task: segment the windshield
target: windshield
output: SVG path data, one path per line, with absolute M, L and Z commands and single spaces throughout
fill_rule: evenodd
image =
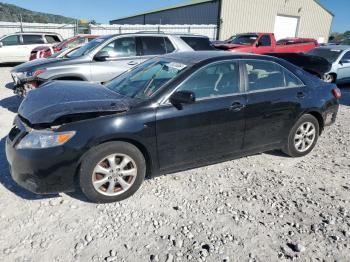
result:
M 237 36 L 233 36 L 229 41 L 230 44 L 245 45 L 253 45 L 256 40 L 257 40 L 258 36 L 259 35 L 235 35 Z
M 350 39 L 348 39 L 343 41 L 339 44 L 344 45 L 350 45 Z
M 107 88 L 119 94 L 130 97 L 134 97 L 142 99 L 148 99 L 165 84 L 176 77 L 180 72 L 184 71 L 187 67 L 187 65 L 178 62 L 162 61 L 152 59 L 140 65 L 109 82 L 105 85 Z
M 84 45 L 80 48 L 75 51 L 75 52 L 71 54 L 70 53 L 68 57 L 79 57 L 87 54 L 94 49 L 95 49 L 95 47 L 99 45 L 107 39 L 104 38 L 97 38 Z
M 343 51 L 338 49 L 325 49 L 321 48 L 317 49 L 318 48 L 311 50 L 308 54 L 321 57 L 326 59 L 329 63 L 334 63 L 337 59 L 339 56 Z

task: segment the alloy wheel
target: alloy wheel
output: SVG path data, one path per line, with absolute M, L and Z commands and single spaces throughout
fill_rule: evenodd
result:
M 294 145 L 296 150 L 300 152 L 304 152 L 308 150 L 313 144 L 315 140 L 316 136 L 316 128 L 314 124 L 310 122 L 305 122 L 300 125 L 295 134 L 294 139 Z
M 108 196 L 114 196 L 119 195 L 125 192 L 132 186 L 135 181 L 137 174 L 137 166 L 134 160 L 130 156 L 123 154 L 113 154 L 104 158 L 98 163 L 94 169 L 92 176 L 92 182 L 95 189 L 98 193 Z

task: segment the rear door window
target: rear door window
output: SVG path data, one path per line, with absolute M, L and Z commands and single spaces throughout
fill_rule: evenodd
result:
M 142 36 L 141 38 L 140 36 L 141 46 L 141 54 L 145 56 L 150 55 L 159 55 L 166 54 L 167 52 L 166 43 L 164 39 L 164 37 L 148 36 Z M 170 49 L 172 48 L 170 47 L 169 47 Z
M 24 34 L 26 35 L 22 35 L 23 43 L 24 45 L 37 44 L 43 44 L 45 43 L 43 38 L 42 35 L 30 35 Z
M 104 47 L 102 48 L 101 52 L 105 51 L 106 52 L 112 57 L 130 57 L 135 56 L 137 55 L 135 38 L 133 37 L 123 37 L 115 40 L 110 43 Z
M 17 35 L 13 35 L 9 36 L 1 40 L 1 41 L 4 46 L 8 46 L 19 45 L 20 43 L 19 36 Z
M 268 61 L 256 60 L 249 60 L 245 62 L 245 66 L 247 71 L 248 81 L 248 91 L 258 91 L 268 89 L 288 87 L 296 87 L 304 85 L 297 77 L 288 70 L 284 68 L 276 63 Z
M 47 43 L 56 43 L 60 42 L 60 40 L 58 36 L 54 35 L 45 35 L 45 40 L 46 38 Z
M 212 50 L 214 49 L 211 44 L 208 38 L 202 37 L 181 37 L 181 39 L 195 51 Z

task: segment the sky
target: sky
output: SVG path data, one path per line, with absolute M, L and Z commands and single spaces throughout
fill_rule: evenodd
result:
M 100 23 L 107 23 L 111 20 L 141 12 L 179 3 L 186 1 L 184 0 L 73 0 L 69 1 L 65 0 L 0 0 L 2 2 L 13 4 L 35 11 L 44 12 L 62 15 L 75 18 L 83 18 L 91 20 L 95 20 Z M 343 32 L 349 30 L 350 32 L 350 0 L 319 0 L 323 5 L 335 15 L 332 27 L 332 32 Z

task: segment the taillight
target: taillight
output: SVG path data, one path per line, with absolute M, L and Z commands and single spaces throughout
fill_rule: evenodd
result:
M 332 89 L 332 92 L 335 98 L 338 100 L 341 98 L 341 93 L 340 89 L 336 87 L 337 88 Z
M 53 52 L 55 53 L 61 51 L 61 48 L 53 47 Z

